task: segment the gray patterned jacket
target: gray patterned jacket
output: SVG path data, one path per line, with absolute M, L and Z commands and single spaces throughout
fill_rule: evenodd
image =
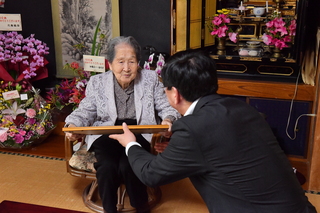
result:
M 71 123 L 77 126 L 111 126 L 115 124 L 117 117 L 117 112 L 114 94 L 114 76 L 111 70 L 107 72 L 93 76 L 89 80 L 86 90 L 86 97 L 81 102 L 78 108 L 71 113 L 65 120 L 66 124 L 70 124 Z M 162 119 L 172 116 L 176 121 L 181 115 L 173 108 L 169 104 L 163 89 L 163 85 L 159 80 L 157 75 L 154 71 L 146 70 L 140 70 L 134 81 L 134 94 L 137 125 L 152 125 L 159 124 Z M 95 139 L 101 135 L 89 135 L 85 138 L 88 144 L 87 149 L 89 149 Z M 153 135 L 148 134 L 143 135 L 149 142 L 152 136 Z

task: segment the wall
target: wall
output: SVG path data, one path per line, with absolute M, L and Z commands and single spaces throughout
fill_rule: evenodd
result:
M 126 36 L 134 36 L 141 46 L 143 48 L 149 45 L 155 47 L 158 52 L 162 52 L 170 54 L 171 30 L 171 0 L 162 1 L 164 0 L 119 0 L 120 20 L 120 34 Z M 144 50 L 142 54 L 142 58 L 141 62 L 147 60 L 148 55 L 148 51 Z

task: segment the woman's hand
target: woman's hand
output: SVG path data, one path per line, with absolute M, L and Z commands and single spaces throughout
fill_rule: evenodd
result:
M 168 130 L 164 132 L 160 132 L 160 134 L 167 138 L 170 138 L 172 134 L 171 129 L 172 124 L 171 120 L 167 119 L 164 119 L 161 123 L 161 125 L 167 125 L 169 126 Z
M 75 141 L 79 139 L 80 138 L 84 137 L 86 135 L 80 134 L 74 134 L 70 132 L 65 132 L 66 137 L 71 141 Z M 71 124 L 66 128 L 72 127 L 76 127 L 75 125 Z
M 164 119 L 161 124 L 163 125 L 167 125 L 169 126 L 168 130 L 164 132 L 160 132 L 160 134 L 166 138 L 170 138 L 172 134 L 171 129 L 172 124 L 171 120 L 167 119 Z M 169 143 L 169 141 L 163 141 L 155 143 L 154 147 L 155 151 L 159 152 L 157 153 L 162 153 L 168 145 Z

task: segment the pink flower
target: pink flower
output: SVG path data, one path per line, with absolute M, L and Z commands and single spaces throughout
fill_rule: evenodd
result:
M 230 23 L 230 18 L 228 18 L 228 15 L 224 14 L 222 14 L 220 15 L 223 21 L 223 23 Z
M 282 26 L 277 28 L 276 28 L 274 32 L 277 33 L 278 31 L 281 35 L 282 36 L 286 35 L 287 34 L 288 34 L 286 27 Z
M 13 132 L 9 132 L 9 134 L 7 134 L 11 137 L 14 137 L 15 135 L 15 133 Z M 10 129 L 11 129 L 11 128 L 10 127 Z
M 290 23 L 289 30 L 289 35 L 291 36 L 295 36 L 296 32 L 296 20 L 292 20 Z
M 272 36 L 268 35 L 264 33 L 262 37 L 264 43 L 268 45 L 270 45 L 272 41 Z
M 18 143 L 22 143 L 24 140 L 23 136 L 19 134 L 16 134 L 14 138 L 15 142 Z
M 27 121 L 30 125 L 32 125 L 36 123 L 36 119 L 34 118 L 28 118 Z
M 283 41 L 278 39 L 274 42 L 275 47 L 279 48 L 281 51 L 284 47 L 288 47 L 288 45 L 285 45 L 287 44 Z
M 291 42 L 291 36 L 285 36 L 283 39 L 284 42 Z
M 232 32 L 231 31 L 228 35 L 230 40 L 235 43 L 237 43 L 237 35 L 239 34 Z
M 1 128 L 0 131 L 0 141 L 2 142 L 6 141 L 8 136 L 7 132 L 8 128 Z
M 216 29 L 211 32 L 211 35 L 217 35 L 219 38 L 224 37 L 226 36 L 226 32 L 228 29 L 229 28 L 225 25 L 221 27 Z
M 231 22 L 231 19 L 229 17 L 228 12 L 229 14 L 228 10 L 222 9 L 222 12 L 217 11 L 222 14 L 220 14 L 215 16 L 212 21 L 210 26 L 209 24 L 208 26 L 210 29 L 210 34 L 214 36 L 217 36 L 219 39 L 227 36 L 228 35 L 230 40 L 235 43 L 237 42 L 237 34 L 232 32 L 232 29 L 227 26 L 227 24 Z
M 296 22 L 295 20 L 291 20 L 289 25 L 284 21 L 282 17 L 275 17 L 274 19 L 266 23 L 266 32 L 262 37 L 264 43 L 268 45 L 273 45 L 281 50 L 285 47 L 288 47 L 287 42 L 291 42 L 292 38 L 290 37 L 295 35 L 296 26 Z
M 4 119 L 9 121 L 12 122 L 13 122 L 13 118 L 9 115 L 5 115 L 7 116 L 4 116 Z
M 39 135 L 41 135 L 45 134 L 45 128 L 41 126 L 39 126 L 39 128 L 38 126 L 36 130 Z
M 26 135 L 26 131 L 22 130 L 19 130 L 19 134 L 23 136 Z
M 221 20 L 220 16 L 218 16 L 214 17 L 214 19 L 212 21 L 213 24 L 217 26 L 220 26 L 218 25 L 222 24 L 222 18 Z
M 34 118 L 36 115 L 36 111 L 34 109 L 30 108 L 28 109 L 27 109 L 26 113 L 27 117 L 32 118 Z

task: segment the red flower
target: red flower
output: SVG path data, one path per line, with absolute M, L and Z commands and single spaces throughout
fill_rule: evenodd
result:
M 70 67 L 74 69 L 78 69 L 79 68 L 79 64 L 76 62 L 72 62 L 70 66 Z
M 106 71 L 110 69 L 109 64 L 107 59 L 105 59 L 105 69 Z
M 13 121 L 17 127 L 18 125 L 19 127 L 19 125 L 24 123 L 26 119 L 24 116 L 18 115 L 17 115 L 16 119 L 13 120 Z

